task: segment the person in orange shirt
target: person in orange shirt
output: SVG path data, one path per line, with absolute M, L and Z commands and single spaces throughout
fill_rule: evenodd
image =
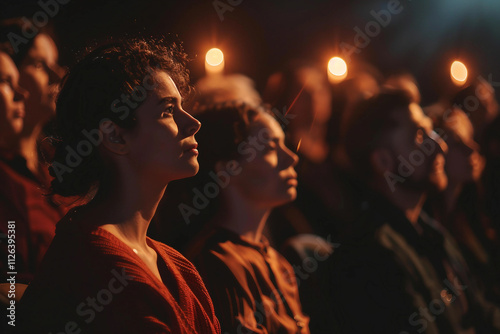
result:
M 200 224 L 195 220 L 201 220 L 206 227 L 192 242 L 186 253 L 197 267 L 213 299 L 216 313 L 221 323 L 222 331 L 232 333 L 309 333 L 309 317 L 303 314 L 299 297 L 297 283 L 292 266 L 269 243 L 262 232 L 272 209 L 295 199 L 297 182 L 294 166 L 298 163 L 298 156 L 286 147 L 283 130 L 268 108 L 236 103 L 224 103 L 216 106 L 208 106 L 197 116 L 204 125 L 197 136 L 200 146 L 200 174 L 196 177 L 192 189 L 181 181 L 182 186 L 195 196 L 179 206 L 187 223 Z

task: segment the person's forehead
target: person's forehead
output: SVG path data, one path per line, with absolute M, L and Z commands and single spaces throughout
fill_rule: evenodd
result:
M 181 100 L 181 96 L 174 82 L 170 76 L 166 72 L 162 71 L 155 72 L 153 77 L 157 85 L 153 93 L 160 99 L 166 97 L 174 97 Z
M 258 117 L 253 123 L 251 127 L 253 133 L 257 132 L 265 128 L 268 132 L 271 137 L 280 138 L 284 137 L 284 132 L 279 124 L 272 116 L 262 112 Z
M 29 55 L 34 58 L 42 58 L 51 61 L 57 61 L 58 56 L 58 52 L 55 43 L 52 38 L 47 35 L 43 34 L 38 34 L 35 38 L 32 46 L 29 52 Z

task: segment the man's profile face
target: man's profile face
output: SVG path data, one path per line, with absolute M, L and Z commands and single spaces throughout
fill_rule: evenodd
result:
M 391 149 L 395 165 L 394 173 L 405 178 L 405 182 L 399 184 L 398 186 L 420 190 L 430 190 L 433 188 L 439 190 L 444 190 L 447 185 L 447 179 L 444 168 L 445 162 L 442 145 L 442 141 L 433 131 L 433 127 L 431 119 L 424 114 L 420 106 L 415 103 L 411 103 L 407 109 L 396 113 L 396 118 L 399 124 L 390 135 L 391 141 Z

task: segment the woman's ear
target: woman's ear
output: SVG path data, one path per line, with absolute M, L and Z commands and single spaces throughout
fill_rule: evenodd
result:
M 111 121 L 103 121 L 100 126 L 101 132 L 103 137 L 102 142 L 103 146 L 110 151 L 116 154 L 121 155 L 127 154 L 129 150 L 126 139 L 124 134 L 125 130 L 117 125 Z
M 379 175 L 383 175 L 387 171 L 393 171 L 395 167 L 395 162 L 391 154 L 390 150 L 384 148 L 380 148 L 373 151 L 370 155 L 370 162 L 375 173 Z

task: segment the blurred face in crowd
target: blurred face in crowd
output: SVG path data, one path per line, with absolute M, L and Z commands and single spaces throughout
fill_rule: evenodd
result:
M 465 113 L 458 109 L 454 109 L 449 115 L 445 122 L 444 130 L 446 134 L 446 142 L 449 149 L 446 158 L 446 172 L 449 179 L 458 182 L 466 182 L 478 180 L 482 171 L 483 160 L 479 153 L 479 145 L 473 140 L 474 136 L 473 127 L 469 119 Z
M 58 85 L 64 72 L 58 64 L 58 52 L 54 42 L 48 35 L 40 34 L 35 37 L 32 47 L 29 50 L 26 56 L 22 61 L 19 67 L 20 77 L 19 81 L 21 86 L 27 89 L 29 93 L 29 97 L 26 101 L 26 108 L 28 111 L 26 119 L 26 124 L 36 124 L 40 122 L 44 123 L 52 117 L 55 113 L 55 100 L 58 90 Z
M 14 135 L 21 132 L 23 125 L 23 120 L 25 115 L 24 102 L 26 91 L 18 86 L 19 73 L 14 63 L 6 53 L 0 52 L 0 133 L 1 137 Z
M 266 209 L 281 205 L 291 201 L 296 198 L 297 175 L 294 168 L 298 161 L 297 155 L 288 149 L 285 144 L 285 136 L 280 126 L 277 121 L 267 114 L 261 113 L 251 124 L 249 138 L 257 138 L 257 143 L 254 145 L 256 153 L 252 159 L 242 159 L 241 164 L 242 172 L 233 178 L 232 183 L 243 196 L 243 197 L 257 206 Z
M 423 112 L 420 106 L 416 102 L 409 105 L 408 109 L 397 114 L 399 124 L 392 134 L 391 139 L 393 151 L 393 157 L 396 161 L 394 173 L 400 175 L 402 169 L 405 180 L 400 186 L 419 190 L 429 190 L 433 188 L 437 190 L 444 190 L 447 185 L 447 178 L 444 169 L 445 161 L 443 151 L 447 150 L 445 144 L 437 135 L 433 130 L 432 121 Z
M 477 87 L 475 93 L 480 102 L 478 105 L 468 105 L 469 109 L 471 109 L 470 114 L 471 119 L 476 122 L 477 126 L 482 126 L 485 122 L 489 122 L 493 120 L 498 114 L 498 108 L 499 110 L 498 102 L 496 101 L 494 88 L 488 83 L 484 81 L 479 82 Z

